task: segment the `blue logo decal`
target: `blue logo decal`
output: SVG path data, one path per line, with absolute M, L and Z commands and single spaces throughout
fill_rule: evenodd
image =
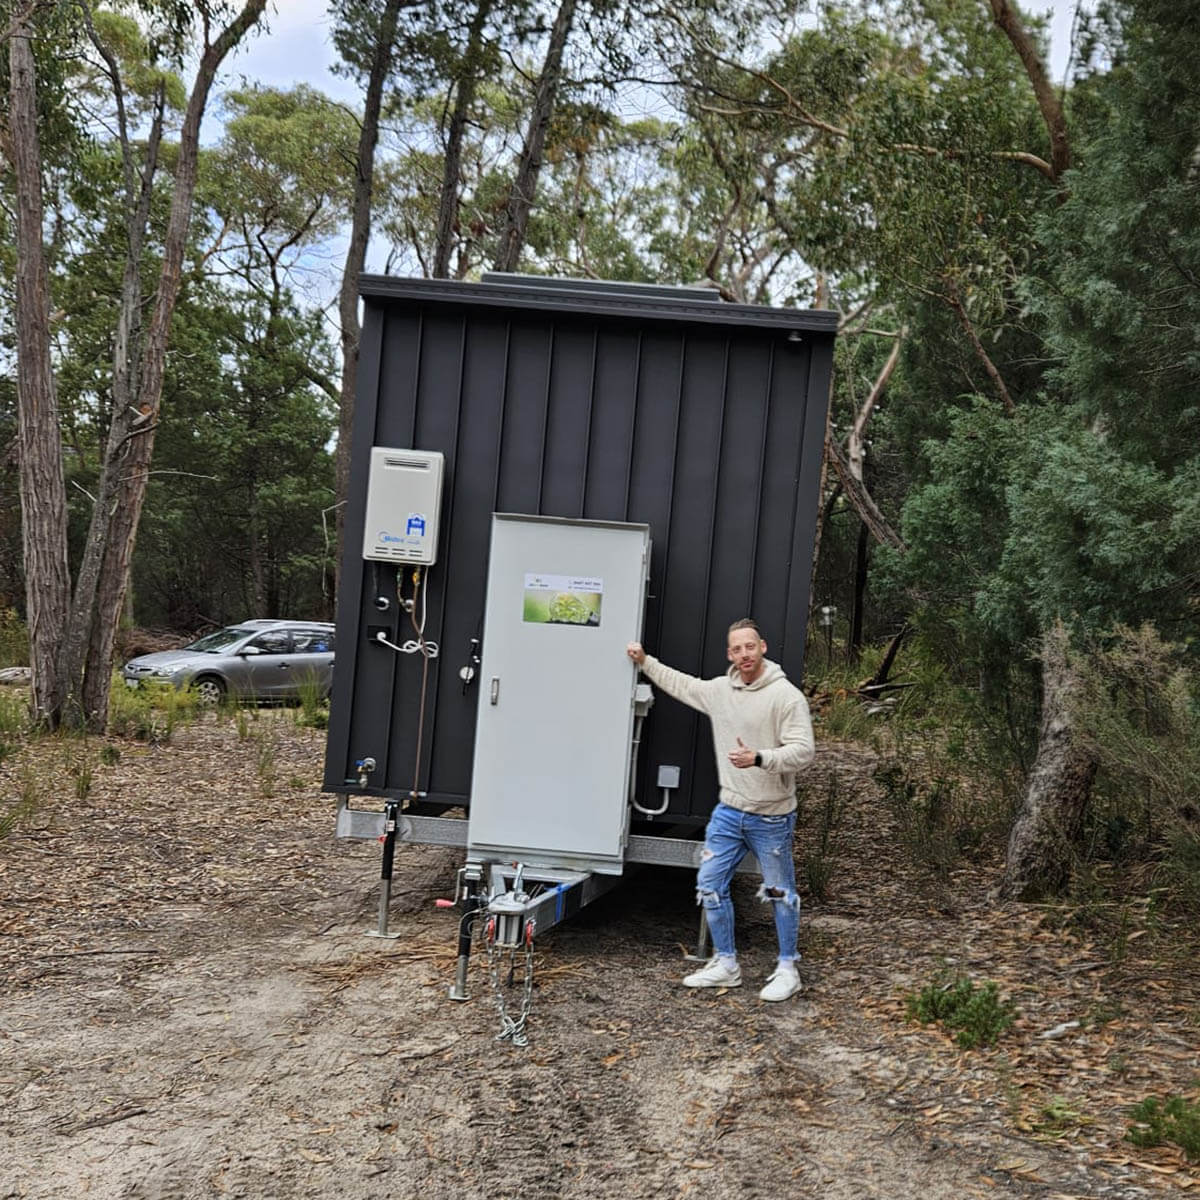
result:
M 423 537 L 426 533 L 426 519 L 424 514 L 409 514 L 407 519 L 406 534 L 409 535 L 416 533 Z

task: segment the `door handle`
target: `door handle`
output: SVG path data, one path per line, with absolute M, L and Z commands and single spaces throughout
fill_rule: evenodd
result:
M 494 706 L 498 704 L 499 688 L 500 682 L 499 677 L 492 677 L 490 684 L 490 703 Z

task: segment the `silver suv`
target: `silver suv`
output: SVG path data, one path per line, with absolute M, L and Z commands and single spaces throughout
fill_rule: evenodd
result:
M 122 673 L 126 686 L 137 687 L 144 681 L 154 680 L 193 690 L 202 703 L 217 703 L 228 694 L 240 699 L 269 700 L 296 699 L 305 687 L 313 687 L 321 698 L 329 695 L 334 659 L 334 625 L 329 623 L 282 620 L 253 619 L 209 633 L 182 649 L 157 652 L 133 658 L 124 665 Z

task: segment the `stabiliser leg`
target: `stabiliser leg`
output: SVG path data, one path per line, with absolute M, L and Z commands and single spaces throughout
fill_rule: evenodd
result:
M 705 913 L 702 907 L 700 913 L 696 949 L 694 954 L 689 954 L 684 956 L 685 961 L 702 962 L 708 962 L 708 927 Z
M 480 910 L 483 906 L 480 897 L 472 892 L 465 899 L 459 925 L 459 930 L 455 979 L 449 991 L 449 999 L 456 1001 L 466 1001 L 470 998 L 467 989 L 467 975 L 475 922 Z
M 376 930 L 367 930 L 367 936 L 391 939 L 399 938 L 399 933 L 388 933 L 388 912 L 390 903 L 395 847 L 397 833 L 399 806 L 395 801 L 389 801 L 385 811 L 385 832 L 382 839 L 383 844 L 378 921 Z

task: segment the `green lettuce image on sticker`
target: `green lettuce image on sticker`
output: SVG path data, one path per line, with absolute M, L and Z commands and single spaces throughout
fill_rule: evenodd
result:
M 549 608 L 549 620 L 553 622 L 575 624 L 586 624 L 592 615 L 591 609 L 575 594 L 568 592 L 557 593 L 551 602 Z

